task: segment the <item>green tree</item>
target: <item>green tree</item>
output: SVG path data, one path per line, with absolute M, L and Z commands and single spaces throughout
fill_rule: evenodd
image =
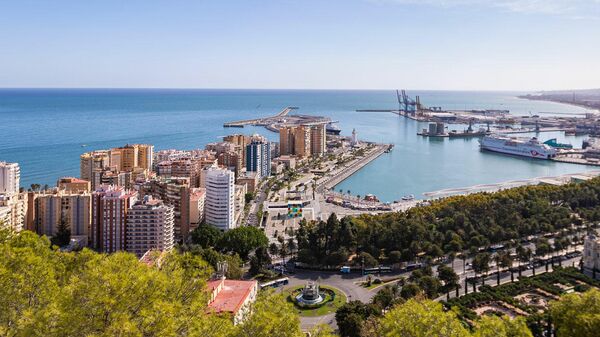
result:
M 70 243 L 71 235 L 71 231 L 65 220 L 64 219 L 59 223 L 56 234 L 51 238 L 51 242 L 53 245 L 57 245 L 58 247 L 62 247 L 67 245 Z
M 223 235 L 221 231 L 213 225 L 206 224 L 202 224 L 192 231 L 191 236 L 191 240 L 193 244 L 197 244 L 203 248 L 208 248 L 215 247 L 220 240 Z
M 459 278 L 455 271 L 451 267 L 444 265 L 438 267 L 438 271 L 437 269 L 439 279 L 444 282 L 443 290 L 448 291 L 456 288 L 457 287 Z
M 419 286 L 424 292 L 427 297 L 433 299 L 437 297 L 438 296 L 438 292 L 441 286 L 441 285 L 438 279 L 432 276 L 423 276 L 416 281 Z
M 401 288 L 400 295 L 403 299 L 409 299 L 417 296 L 420 294 L 422 294 L 422 290 L 417 284 L 413 283 L 408 283 Z
M 262 246 L 257 248 L 253 254 L 250 259 L 250 268 L 249 272 L 253 275 L 257 275 L 265 272 L 267 266 L 272 263 L 270 255 L 269 256 L 268 249 L 264 246 Z
M 273 242 L 269 246 L 269 250 L 268 248 L 269 254 L 271 254 L 273 256 L 277 256 L 279 253 L 279 248 L 277 244 Z
M 479 275 L 484 274 L 482 277 L 483 282 L 485 282 L 485 277 L 489 271 L 490 268 L 491 256 L 489 253 L 480 253 L 475 256 L 472 262 L 473 270 Z
M 533 335 L 527 326 L 525 319 L 519 318 L 512 319 L 506 316 L 501 317 L 495 316 L 485 316 L 477 323 L 477 328 L 474 334 L 474 337 L 533 337 Z
M 281 295 L 277 295 L 270 293 L 262 293 L 252 308 L 253 315 L 237 328 L 232 337 L 244 337 L 248 336 L 259 337 L 270 337 L 274 336 L 283 337 L 303 337 L 304 335 L 300 328 L 300 321 L 298 315 L 294 313 L 292 305 Z
M 398 299 L 400 295 L 400 288 L 396 285 L 392 286 L 386 285 L 380 289 L 373 298 L 372 303 L 377 305 L 383 310 L 387 309 L 399 302 Z
M 340 334 L 343 337 L 360 337 L 363 324 L 369 317 L 379 315 L 380 311 L 376 306 L 363 303 L 359 301 L 350 301 L 337 310 L 335 315 Z
M 408 337 L 466 337 L 470 335 L 457 318 L 453 311 L 445 311 L 440 303 L 434 302 L 429 300 L 415 299 L 410 299 L 405 303 L 394 308 L 387 313 L 380 321 L 380 335 L 386 337 L 393 337 L 397 336 Z
M 592 289 L 582 294 L 578 293 L 563 295 L 559 301 L 551 303 L 549 312 L 556 330 L 556 337 L 589 337 L 598 336 L 598 331 L 600 331 L 600 291 L 596 289 Z
M 222 250 L 220 251 L 237 253 L 243 260 L 247 260 L 250 253 L 257 248 L 268 245 L 268 240 L 263 231 L 255 227 L 247 226 L 243 226 L 225 232 L 219 241 L 218 247 Z

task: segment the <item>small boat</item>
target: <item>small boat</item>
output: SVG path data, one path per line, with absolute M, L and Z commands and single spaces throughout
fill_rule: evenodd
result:
M 89 145 L 85 144 L 81 144 L 81 147 L 86 147 Z
M 414 195 L 410 194 L 410 195 L 403 196 L 401 199 L 404 201 L 408 201 L 413 200 L 415 199 Z

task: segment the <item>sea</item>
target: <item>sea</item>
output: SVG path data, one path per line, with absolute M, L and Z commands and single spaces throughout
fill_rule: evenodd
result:
M 338 185 L 336 189 L 356 195 L 375 194 L 381 201 L 394 201 L 411 194 L 421 198 L 425 192 L 521 179 L 581 172 L 596 168 L 587 166 L 521 158 L 480 151 L 477 139 L 424 138 L 416 134 L 428 124 L 406 119 L 390 112 L 356 112 L 360 110 L 399 108 L 395 90 L 274 90 L 172 89 L 0 89 L 0 161 L 19 162 L 21 169 L 21 186 L 28 188 L 32 183 L 54 185 L 60 176 L 79 176 L 79 155 L 88 151 L 119 146 L 129 143 L 151 143 L 158 149 L 196 149 L 231 133 L 261 134 L 274 141 L 278 141 L 278 135 L 261 127 L 223 128 L 225 122 L 273 115 L 288 106 L 299 106 L 298 114 L 327 116 L 338 122 L 343 135 L 350 135 L 355 129 L 360 140 L 395 144 L 393 151 L 380 157 Z M 521 92 L 419 91 L 407 91 L 410 96 L 419 95 L 423 104 L 451 110 L 470 109 L 503 109 L 520 116 L 585 113 L 587 109 L 569 105 L 520 99 Z M 542 141 L 552 138 L 580 147 L 585 137 L 565 136 L 561 131 L 537 134 Z M 449 129 L 464 130 L 465 125 L 449 125 Z

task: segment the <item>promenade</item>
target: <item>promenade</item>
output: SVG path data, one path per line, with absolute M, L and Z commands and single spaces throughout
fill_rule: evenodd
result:
M 286 107 L 276 115 L 268 117 L 253 119 L 236 121 L 224 123 L 223 127 L 243 127 L 246 125 L 269 124 L 272 119 L 276 119 L 287 116 L 291 110 L 299 109 L 296 107 Z
M 332 173 L 317 182 L 320 191 L 332 189 L 337 185 L 380 156 L 389 148 L 389 144 L 375 144 L 373 148 L 365 155 L 348 163 L 337 169 Z

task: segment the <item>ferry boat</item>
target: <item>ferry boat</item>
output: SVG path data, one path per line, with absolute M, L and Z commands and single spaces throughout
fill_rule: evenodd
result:
M 528 140 L 510 137 L 495 135 L 484 136 L 480 141 L 480 149 L 496 152 L 539 159 L 550 159 L 556 156 L 557 150 L 547 145 L 542 143 L 535 137 Z

